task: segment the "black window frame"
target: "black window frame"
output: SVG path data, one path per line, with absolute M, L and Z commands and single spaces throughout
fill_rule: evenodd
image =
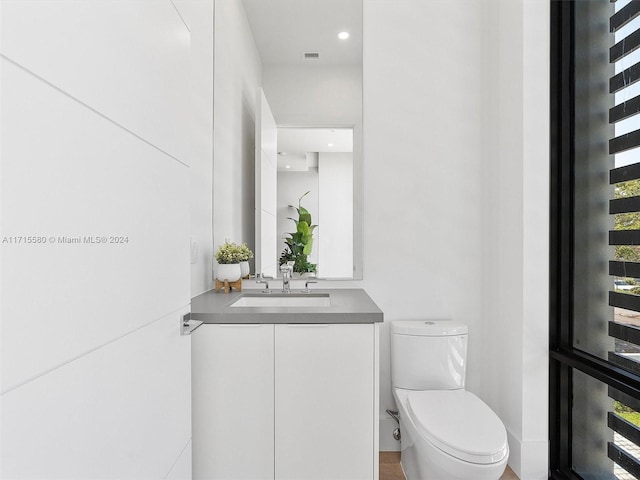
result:
M 574 110 L 575 104 L 574 51 L 574 40 L 575 0 L 550 0 L 551 27 L 550 34 L 550 139 L 550 248 L 549 349 L 550 353 L 549 394 L 550 479 L 582 479 L 572 468 L 572 373 L 575 369 L 627 395 L 640 399 L 640 377 L 600 358 L 575 348 L 573 344 L 574 323 L 573 318 L 574 226 L 574 185 L 575 145 Z

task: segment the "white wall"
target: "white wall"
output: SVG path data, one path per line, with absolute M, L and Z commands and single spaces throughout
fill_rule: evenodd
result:
M 383 411 L 392 405 L 389 367 L 388 322 L 398 319 L 450 317 L 470 324 L 468 388 L 489 403 L 506 423 L 512 452 L 510 464 L 523 480 L 547 478 L 547 405 L 548 125 L 548 5 L 545 1 L 505 0 L 461 2 L 406 0 L 365 0 L 364 9 L 364 232 L 364 280 L 361 284 L 386 314 L 381 335 L 381 451 L 398 448 L 391 438 L 392 422 Z M 390 288 L 389 278 L 413 278 L 400 288 Z
M 364 2 L 364 212 L 364 280 L 362 284 L 385 314 L 385 323 L 381 329 L 381 427 L 381 450 L 397 449 L 399 445 L 390 437 L 395 424 L 383 411 L 394 405 L 391 393 L 388 322 L 400 319 L 451 318 L 468 323 L 470 330 L 468 388 L 480 392 L 483 379 L 481 352 L 484 339 L 482 282 L 483 220 L 487 207 L 482 203 L 485 140 L 481 126 L 484 113 L 482 84 L 471 80 L 483 77 L 485 51 L 483 2 L 411 1 L 369 0 Z M 446 37 L 447 48 L 439 48 Z
M 216 0 L 214 94 L 215 99 L 214 118 L 214 171 L 213 176 L 214 212 L 214 249 L 228 239 L 237 243 L 246 242 L 250 247 L 254 245 L 255 232 L 254 228 L 255 120 L 257 90 L 261 83 L 261 66 L 259 56 L 240 0 Z
M 505 420 L 509 431 L 512 463 L 521 479 L 547 479 L 548 464 L 548 332 L 549 122 L 549 4 L 543 0 L 502 1 L 498 3 L 497 25 L 492 29 L 498 41 L 498 48 L 491 50 L 498 55 L 498 64 L 491 79 L 495 101 L 491 113 L 495 118 L 490 154 L 495 159 L 489 199 L 496 208 L 489 218 L 494 231 L 489 234 L 489 244 L 496 262 L 494 270 L 485 269 L 494 276 L 486 285 L 495 285 L 486 294 L 491 303 L 492 336 L 488 345 L 490 353 L 486 376 L 490 379 L 485 390 L 495 409 Z
M 1 253 L 2 278 L 1 357 L 1 425 L 0 476 L 4 478 L 191 478 L 190 339 L 178 336 L 178 319 L 189 308 L 190 164 L 206 165 L 206 141 L 198 138 L 208 113 L 194 109 L 191 57 L 190 29 L 207 22 L 213 3 L 198 0 L 117 2 L 3 0 L 1 4 L 1 221 L 2 237 L 33 235 L 45 237 L 46 244 L 3 243 Z M 126 244 L 61 244 L 58 237 L 107 236 L 127 237 Z
M 318 216 L 319 232 L 318 254 L 319 276 L 327 278 L 351 278 L 354 272 L 353 264 L 353 153 L 319 153 L 319 212 Z
M 266 65 L 263 70 L 262 79 L 265 94 L 268 98 L 278 125 L 285 126 L 355 125 L 361 121 L 362 109 L 362 74 L 361 67 L 332 66 L 319 66 L 314 68 Z

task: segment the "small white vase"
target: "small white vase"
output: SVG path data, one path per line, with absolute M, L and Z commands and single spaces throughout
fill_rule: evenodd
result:
M 249 262 L 247 261 L 242 261 L 238 264 L 240 265 L 241 273 L 241 278 L 245 278 L 249 276 L 250 272 Z
M 314 278 L 316 277 L 316 273 L 314 272 L 293 272 L 292 274 L 292 278 Z
M 236 263 L 237 264 L 218 264 L 216 271 L 216 279 L 222 282 L 226 280 L 230 282 L 235 282 L 241 278 L 241 269 L 240 264 Z

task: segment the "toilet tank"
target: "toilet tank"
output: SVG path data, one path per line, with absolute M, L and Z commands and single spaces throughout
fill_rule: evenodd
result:
M 394 388 L 417 390 L 444 390 L 463 389 L 465 385 L 468 329 L 466 325 L 452 321 L 442 320 L 423 320 L 419 321 L 391 321 L 391 370 L 392 384 Z

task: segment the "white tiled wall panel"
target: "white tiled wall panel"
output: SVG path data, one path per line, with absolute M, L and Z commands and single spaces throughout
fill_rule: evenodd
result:
M 192 480 L 192 441 L 189 442 L 178 459 L 169 473 L 164 480 Z
M 2 0 L 1 50 L 2 54 L 74 97 L 184 162 L 190 163 L 188 134 L 190 122 L 188 98 L 190 32 L 181 16 L 170 0 L 146 0 L 124 1 L 102 0 Z
M 170 0 L 175 7 L 182 20 L 189 31 L 193 33 L 194 27 L 194 23 L 198 23 L 198 17 L 202 12 L 199 6 L 211 3 L 214 3 L 210 0 Z
M 6 390 L 130 331 L 157 319 L 189 302 L 189 205 L 186 197 L 189 184 L 188 168 L 7 61 L 2 60 L 2 231 L 4 236 L 34 235 L 48 238 L 45 245 L 3 245 L 3 319 L 12 319 L 2 323 L 2 391 Z M 74 237 L 125 236 L 128 244 L 61 244 L 60 236 Z
M 2 237 L 38 236 L 45 244 L 1 244 L 2 308 L 0 319 L 1 403 L 0 477 L 10 479 L 191 479 L 191 450 L 190 338 L 178 335 L 178 319 L 188 308 L 190 296 L 189 236 L 197 236 L 204 245 L 211 243 L 211 207 L 194 208 L 211 195 L 213 0 L 137 0 L 133 1 L 3 0 L 0 4 L 1 143 L 0 214 Z M 120 235 L 125 243 L 87 244 L 84 237 L 96 239 Z M 192 267 L 200 281 L 196 288 L 205 288 L 204 261 Z M 194 186 L 194 170 L 204 178 Z
M 97 479 L 110 478 L 140 480 L 165 478 L 189 442 L 191 410 L 190 397 L 190 337 L 178 337 L 178 316 L 182 309 L 55 371 L 2 396 L 2 440 L 3 456 L 0 468 L 0 477 L 8 479 Z

